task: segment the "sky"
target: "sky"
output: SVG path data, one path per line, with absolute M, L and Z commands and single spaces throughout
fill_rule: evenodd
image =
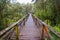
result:
M 33 3 L 32 0 L 17 0 L 17 2 L 21 3 L 22 5 L 22 3 L 26 4 L 29 3 Z
M 23 3 L 28 4 L 26 3 L 31 3 L 32 0 L 18 0 L 16 1 L 22 4 Z

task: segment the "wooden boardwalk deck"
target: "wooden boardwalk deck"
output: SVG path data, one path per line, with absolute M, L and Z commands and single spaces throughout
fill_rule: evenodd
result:
M 27 21 L 23 27 L 20 33 L 19 34 L 19 40 L 40 40 L 41 38 L 41 30 L 39 29 L 38 28 L 35 24 L 35 22 L 34 22 L 31 14 L 30 14 L 27 20 Z M 20 29 L 19 28 L 19 30 L 20 30 Z
M 55 38 L 52 38 L 52 35 L 51 36 L 50 31 L 54 33 L 52 34 L 54 34 L 56 38 L 57 39 L 60 40 L 60 38 L 59 34 L 50 28 L 50 26 L 48 26 L 40 20 L 31 14 L 27 15 L 20 20 L 17 20 L 19 21 L 13 24 L 9 27 L 5 29 L 2 31 L 1 30 L 0 37 L 1 37 L 0 40 L 46 40 L 44 39 L 49 40 L 53 39 L 51 40 L 55 39 Z M 56 33 L 57 33 L 57 34 L 56 35 Z

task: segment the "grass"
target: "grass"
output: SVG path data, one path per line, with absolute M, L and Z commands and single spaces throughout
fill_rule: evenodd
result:
M 52 40 L 60 40 L 60 38 L 57 37 L 53 32 L 49 31 L 50 35 L 52 36 Z
M 52 28 L 55 30 L 59 33 L 60 33 L 60 28 L 56 26 Z

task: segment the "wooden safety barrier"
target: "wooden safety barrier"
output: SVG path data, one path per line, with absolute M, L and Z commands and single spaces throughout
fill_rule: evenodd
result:
M 23 17 L 23 18 L 12 24 L 12 25 L 5 29 L 1 31 L 0 32 L 0 40 L 10 40 L 10 38 L 13 32 L 15 31 L 16 36 L 16 40 L 18 40 L 18 23 L 20 26 L 22 22 L 24 26 L 25 25 L 25 21 L 27 21 L 27 18 L 29 14 Z
M 39 26 L 42 26 L 42 39 L 44 35 L 44 31 L 46 31 L 47 35 L 48 35 L 48 38 L 50 36 L 50 38 L 52 37 L 50 35 L 48 30 L 49 30 L 54 33 L 58 38 L 60 38 L 60 34 L 51 28 L 51 26 L 48 26 L 46 23 L 43 22 L 43 21 L 37 18 L 36 16 L 32 15 L 33 19 L 34 20 L 36 25 L 37 25 L 38 22 Z M 45 26 L 45 28 L 43 28 L 43 26 Z M 48 29 L 47 31 L 46 29 Z M 43 30 L 43 29 L 45 29 Z M 51 39 L 50 40 L 51 40 Z

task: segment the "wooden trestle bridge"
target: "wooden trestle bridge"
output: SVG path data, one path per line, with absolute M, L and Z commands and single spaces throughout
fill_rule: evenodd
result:
M 49 26 L 37 18 L 33 15 L 31 14 L 29 14 L 25 16 L 24 17 L 13 24 L 7 28 L 1 31 L 0 32 L 0 40 L 54 40 L 53 36 L 50 34 L 50 31 L 57 37 L 59 38 L 58 40 L 60 40 L 60 38 L 60 34 L 55 31 Z

